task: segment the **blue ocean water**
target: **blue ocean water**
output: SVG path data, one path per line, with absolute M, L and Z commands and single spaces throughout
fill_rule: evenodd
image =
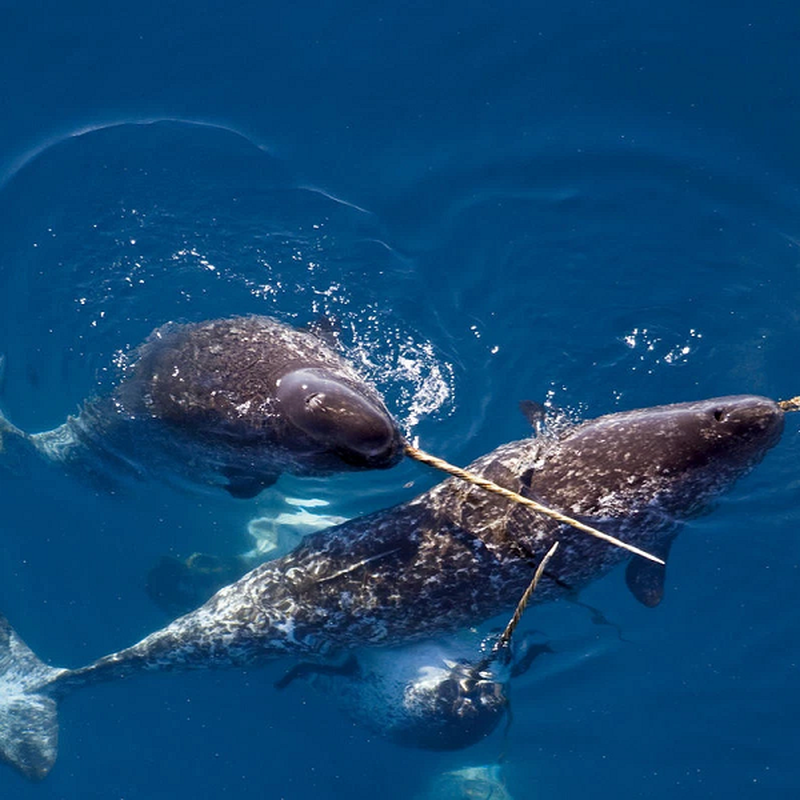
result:
M 800 310 L 800 17 L 792 4 L 741 2 L 718 7 L 682 2 L 664 6 L 627 2 L 378 4 L 357 3 L 109 5 L 0 3 L 0 98 L 0 352 L 6 357 L 0 408 L 28 431 L 50 429 L 113 379 L 115 360 L 162 322 L 261 312 L 302 326 L 323 313 L 338 319 L 347 353 L 379 386 L 405 429 L 429 450 L 460 464 L 530 431 L 516 404 L 527 397 L 587 417 L 622 409 L 747 391 L 783 398 L 800 393 L 797 351 Z M 447 771 L 499 763 L 510 797 L 797 797 L 800 683 L 797 632 L 800 422 L 789 416 L 783 442 L 707 516 L 690 522 L 672 549 L 665 600 L 656 610 L 637 605 L 616 571 L 582 594 L 611 624 L 601 624 L 584 608 L 563 603 L 531 609 L 523 620 L 554 648 L 513 685 L 513 724 L 475 747 L 448 755 L 400 749 L 355 726 L 312 689 L 272 690 L 278 670 L 163 675 L 84 690 L 63 702 L 59 761 L 42 785 L 31 785 L 8 769 L 0 770 L 0 798 L 288 798 L 420 797 Z M 76 666 L 136 641 L 168 620 L 144 592 L 145 574 L 163 554 L 236 553 L 248 548 L 247 523 L 270 503 L 180 492 L 148 482 L 113 494 L 33 466 L 22 474 L 0 471 L 0 607 L 32 648 L 50 663 Z M 332 511 L 350 516 L 407 499 L 436 480 L 417 465 L 405 463 L 388 472 L 321 480 L 280 479 L 279 492 L 328 500 Z

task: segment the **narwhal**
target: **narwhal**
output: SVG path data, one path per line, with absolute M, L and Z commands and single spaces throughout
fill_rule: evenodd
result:
M 71 471 L 87 472 L 103 482 L 111 475 L 155 476 L 200 485 L 220 485 L 236 498 L 253 497 L 285 472 L 303 476 L 322 475 L 340 471 L 393 467 L 402 457 L 401 433 L 378 392 L 327 341 L 323 327 L 300 330 L 267 317 L 253 315 L 158 327 L 130 356 L 118 385 L 109 393 L 85 401 L 78 414 L 54 430 L 28 435 L 0 416 L 0 431 L 5 447 L 31 450 Z
M 39 660 L 4 620 L 0 628 L 0 755 L 28 776 L 41 779 L 50 770 L 56 757 L 58 700 L 83 685 L 126 678 L 145 672 L 251 666 L 283 656 L 326 663 L 348 652 L 377 647 L 389 648 L 429 640 L 476 625 L 514 606 L 530 582 L 535 568 L 555 541 L 561 542 L 534 594 L 533 602 L 548 601 L 575 591 L 629 557 L 627 552 L 475 487 L 450 478 L 415 499 L 308 536 L 292 553 L 260 566 L 218 592 L 202 606 L 125 649 L 77 669 L 50 667 Z M 663 555 L 681 520 L 696 514 L 753 467 L 780 439 L 785 412 L 771 399 L 744 395 L 616 413 L 581 424 L 555 438 L 537 437 L 503 445 L 474 462 L 470 469 L 512 490 L 589 521 L 625 541 Z M 664 569 L 650 569 L 650 563 L 635 556 L 627 573 L 628 584 L 641 600 L 661 593 Z

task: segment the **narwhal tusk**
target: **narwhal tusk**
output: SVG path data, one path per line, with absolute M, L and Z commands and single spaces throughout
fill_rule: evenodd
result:
M 559 522 L 569 525 L 579 530 L 658 564 L 665 565 L 663 560 L 639 548 L 629 544 L 570 517 L 510 490 L 506 489 L 491 481 L 476 474 L 452 465 L 441 459 L 425 452 L 406 441 L 404 447 L 406 454 L 418 461 L 443 471 L 486 490 L 528 507 Z

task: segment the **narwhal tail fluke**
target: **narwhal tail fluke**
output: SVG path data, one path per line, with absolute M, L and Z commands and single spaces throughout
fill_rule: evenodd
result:
M 15 632 L 4 617 L 0 614 L 0 759 L 15 767 L 27 777 L 36 780 L 44 778 L 52 768 L 57 756 L 58 726 L 56 701 L 48 692 L 55 679 L 68 670 L 53 668 L 40 661 Z

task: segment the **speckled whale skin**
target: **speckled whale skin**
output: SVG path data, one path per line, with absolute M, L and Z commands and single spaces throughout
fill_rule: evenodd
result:
M 587 584 L 629 557 L 626 552 L 452 478 L 407 503 L 354 520 L 306 538 L 296 550 L 281 559 L 265 563 L 217 593 L 206 604 L 132 646 L 75 671 L 41 666 L 37 678 L 28 677 L 8 696 L 45 702 L 81 685 L 151 671 L 251 665 L 282 656 L 321 660 L 344 649 L 398 646 L 458 630 L 512 608 L 531 579 L 536 564 L 557 538 L 561 544 L 532 600 L 544 602 Z M 784 414 L 772 400 L 751 396 L 735 396 L 608 415 L 576 427 L 557 438 L 540 437 L 506 444 L 473 463 L 470 468 L 502 485 L 581 518 L 619 538 L 654 551 L 674 534 L 678 522 L 703 510 L 720 493 L 753 467 L 780 438 Z M 9 628 L 7 650 L 24 645 Z M 45 759 L 28 773 L 43 775 L 52 763 Z M 51 730 L 54 719 L 39 723 L 40 730 Z M 8 676 L 14 674 L 13 660 L 6 656 Z M 3 745 L 3 715 L 0 709 L 0 749 Z M 20 767 L 20 761 L 5 752 L 5 757 Z
M 400 435 L 377 390 L 361 377 L 350 364 L 316 334 L 294 328 L 262 315 L 161 326 L 132 353 L 119 385 L 110 394 L 85 401 L 79 414 L 54 430 L 29 436 L 5 423 L 5 427 L 19 435 L 48 460 L 65 465 L 71 471 L 87 473 L 103 484 L 120 478 L 154 475 L 183 484 L 222 485 L 237 497 L 253 496 L 284 472 L 304 476 L 361 468 L 392 467 L 403 456 Z M 346 459 L 341 450 L 298 428 L 287 416 L 277 393 L 281 380 L 297 369 L 323 373 L 361 400 L 360 412 L 379 427 L 387 442 L 372 458 Z

